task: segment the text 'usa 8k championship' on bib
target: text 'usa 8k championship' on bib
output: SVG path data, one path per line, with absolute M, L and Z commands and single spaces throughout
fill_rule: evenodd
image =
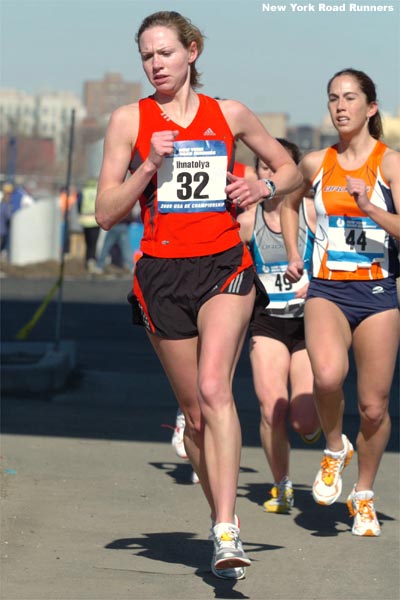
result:
M 225 204 L 226 198 L 225 192 L 227 167 L 227 152 L 225 143 L 220 140 L 188 140 L 174 142 L 174 153 L 165 157 L 163 163 L 158 172 L 158 209 L 160 213 L 172 213 L 206 212 L 213 211 L 222 212 L 226 210 Z

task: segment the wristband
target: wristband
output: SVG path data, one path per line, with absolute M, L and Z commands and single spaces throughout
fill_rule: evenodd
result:
M 270 192 L 270 195 L 266 198 L 269 200 L 273 198 L 275 196 L 276 192 L 276 186 L 274 182 L 272 180 L 268 179 L 263 179 L 264 182 L 268 188 Z

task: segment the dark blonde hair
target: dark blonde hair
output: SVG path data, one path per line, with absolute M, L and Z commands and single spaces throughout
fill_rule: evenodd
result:
M 204 37 L 200 30 L 191 23 L 189 19 L 174 11 L 160 11 L 152 14 L 145 18 L 140 26 L 135 38 L 140 50 L 140 38 L 144 31 L 156 26 L 164 26 L 175 30 L 181 44 L 188 50 L 193 40 L 196 44 L 199 57 L 202 52 L 204 47 Z M 200 73 L 196 70 L 195 60 L 190 66 L 190 82 L 193 87 L 201 87 L 200 78 Z
M 376 86 L 370 77 L 363 72 L 352 68 L 346 68 L 334 74 L 328 82 L 327 89 L 328 95 L 330 92 L 330 88 L 333 81 L 336 77 L 347 75 L 354 78 L 358 83 L 362 92 L 363 92 L 366 97 L 368 103 L 377 102 Z M 383 136 L 383 129 L 381 116 L 378 109 L 375 115 L 369 118 L 368 125 L 369 132 L 371 136 L 378 140 Z

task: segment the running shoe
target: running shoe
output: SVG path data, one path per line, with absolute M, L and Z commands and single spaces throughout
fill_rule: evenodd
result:
M 324 450 L 324 457 L 322 461 L 314 483 L 312 492 L 314 500 L 321 505 L 332 505 L 339 497 L 342 490 L 342 479 L 341 475 L 343 470 L 349 463 L 354 452 L 354 448 L 346 436 L 342 433 L 342 438 L 344 446 L 342 452 L 332 452 L 328 449 Z
M 191 481 L 193 484 L 197 484 L 200 483 L 200 480 L 197 474 L 193 469 L 192 472 L 191 477 Z
M 212 574 L 218 578 L 222 579 L 235 580 L 243 580 L 246 576 L 246 571 L 245 567 L 241 567 L 221 569 L 216 569 L 214 565 L 215 563 L 215 559 L 216 555 L 214 551 L 211 563 L 211 570 Z
M 214 550 L 211 563 L 211 572 L 217 577 L 223 579 L 240 580 L 245 578 L 246 574 L 246 569 L 243 567 L 220 569 L 217 570 L 214 565 L 216 554 L 214 546 Z M 235 513 L 234 518 L 235 522 L 235 526 L 240 530 L 240 521 L 237 515 Z M 215 522 L 212 520 L 211 534 L 209 539 L 214 539 L 213 528 L 215 526 Z
M 312 445 L 318 442 L 321 436 L 322 431 L 321 427 L 318 427 L 313 433 L 307 434 L 301 434 L 301 438 L 304 443 L 308 445 Z
M 235 525 L 231 523 L 217 523 L 212 529 L 212 534 L 214 545 L 214 560 L 213 565 L 216 570 L 222 570 L 250 566 L 251 562 L 244 551 L 239 536 L 239 528 Z
M 292 482 L 285 476 L 279 483 L 275 483 L 269 493 L 271 494 L 272 498 L 264 502 L 263 507 L 266 512 L 288 514 L 293 507 L 294 503 L 293 489 Z
M 180 458 L 187 459 L 188 457 L 185 449 L 184 442 L 185 418 L 182 412 L 179 410 L 177 411 L 175 427 L 171 442 L 174 448 L 176 453 Z
M 355 485 L 347 500 L 347 504 L 350 514 L 354 519 L 352 530 L 352 535 L 376 537 L 381 535 L 381 530 L 374 506 L 374 496 L 373 491 L 365 491 L 355 492 Z

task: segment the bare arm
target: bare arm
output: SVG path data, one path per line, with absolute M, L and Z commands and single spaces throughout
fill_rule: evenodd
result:
M 258 178 L 255 168 L 251 166 L 247 165 L 246 165 L 245 169 L 245 173 L 244 175 L 245 179 L 250 179 L 248 180 L 256 181 Z
M 161 166 L 164 156 L 171 153 L 173 149 L 173 142 L 178 132 L 169 130 L 154 133 L 151 140 L 151 146 L 149 155 L 133 174 L 130 178 L 126 179 L 132 152 L 137 136 L 139 118 L 138 104 L 120 107 L 112 114 L 105 138 L 103 160 L 98 185 L 96 204 L 96 220 L 101 227 L 107 230 L 129 213 L 157 170 Z
M 310 153 L 302 160 L 299 167 L 303 177 L 303 184 L 296 190 L 286 196 L 283 202 L 280 215 L 282 232 L 288 258 L 288 266 L 286 275 L 290 281 L 298 281 L 302 276 L 304 267 L 303 260 L 299 253 L 298 248 L 299 209 L 302 199 L 308 192 L 311 186 L 311 179 L 320 164 L 321 164 L 324 151 Z
M 301 174 L 286 150 L 269 134 L 257 116 L 244 105 L 235 101 L 220 101 L 221 108 L 233 134 L 241 139 L 257 156 L 270 165 L 275 172 L 271 178 L 276 186 L 277 194 L 283 195 L 297 188 L 302 182 Z M 266 198 L 270 195 L 270 191 L 263 180 L 251 181 L 247 179 L 240 179 L 228 173 L 228 178 L 230 182 L 226 188 L 226 192 L 233 201 L 240 197 L 240 204 L 242 208 L 257 202 L 262 198 Z
M 354 198 L 361 210 L 381 227 L 396 239 L 400 239 L 400 153 L 390 150 L 385 153 L 382 162 L 382 171 L 384 176 L 390 185 L 395 208 L 397 214 L 393 214 L 375 205 L 369 201 L 367 194 L 365 180 L 347 177 L 347 187 L 349 192 Z
M 240 224 L 240 228 L 239 233 L 241 238 L 244 243 L 248 244 L 252 238 L 255 222 L 256 206 L 251 206 L 250 208 L 240 214 L 237 218 L 237 220 Z

